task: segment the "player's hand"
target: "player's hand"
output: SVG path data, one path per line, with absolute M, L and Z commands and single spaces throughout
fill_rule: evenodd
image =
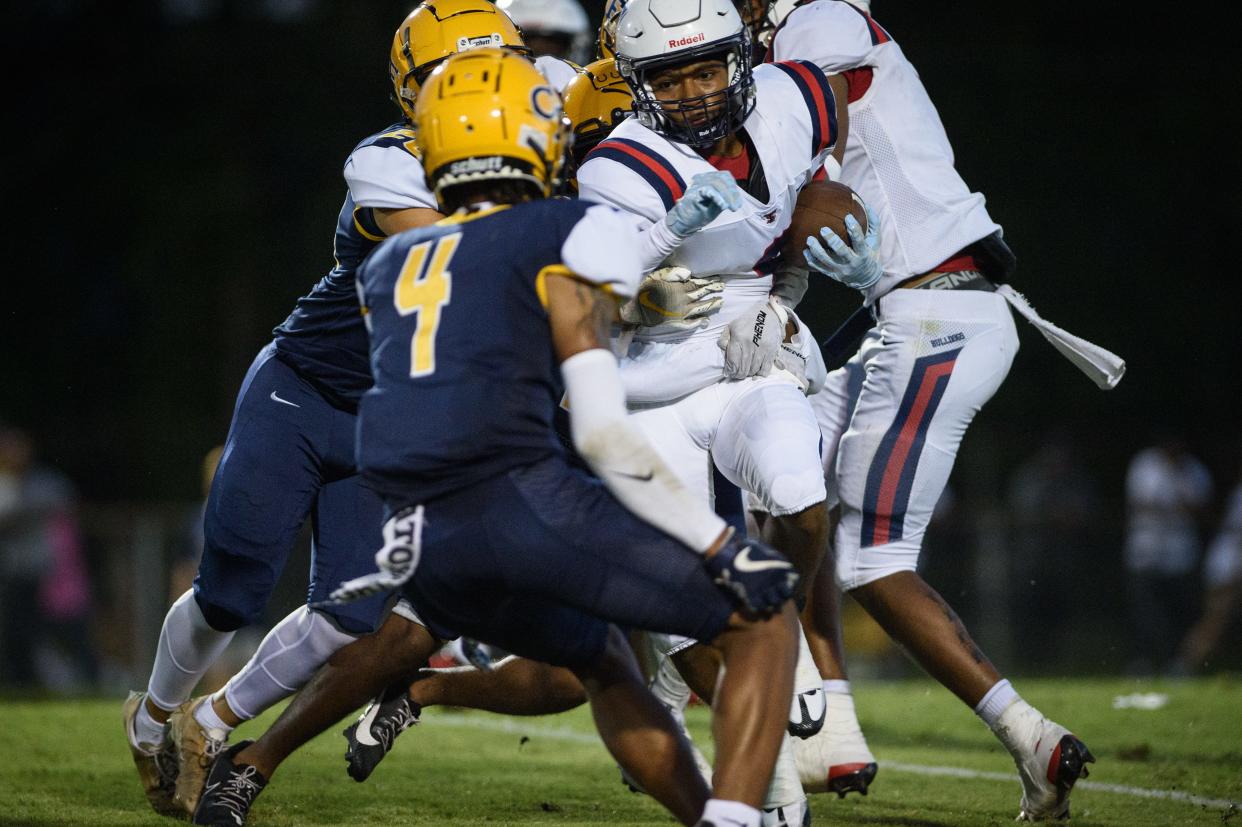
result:
M 716 171 L 708 173 L 701 173 L 694 176 L 689 187 L 668 213 L 665 219 L 668 227 L 675 235 L 684 238 L 705 227 L 726 210 L 738 210 L 742 204 L 742 192 L 730 173 Z
M 764 376 L 769 373 L 784 338 L 785 326 L 784 320 L 771 303 L 765 300 L 750 307 L 730 323 L 721 333 L 717 343 L 725 354 L 725 376 L 730 379 L 742 379 L 752 376 Z
M 410 579 L 418 565 L 421 553 L 421 533 L 425 523 L 422 505 L 402 510 L 385 523 L 383 529 L 384 545 L 376 554 L 375 560 L 378 571 L 346 581 L 330 594 L 328 600 L 316 605 L 336 605 L 351 602 L 399 588 Z
M 718 277 L 703 278 L 692 277 L 690 269 L 673 266 L 656 270 L 644 278 L 635 295 L 620 307 L 620 317 L 625 323 L 643 326 L 661 325 L 682 330 L 694 330 L 706 325 L 709 316 L 717 311 L 723 303 L 724 282 Z
M 864 235 L 860 225 L 852 215 L 846 215 L 844 220 L 851 244 L 847 246 L 834 231 L 827 227 L 821 228 L 820 233 L 827 245 L 827 250 L 815 237 L 808 237 L 804 257 L 811 268 L 855 289 L 864 290 L 874 285 L 883 275 L 883 269 L 878 259 L 877 252 L 879 244 L 879 220 L 868 205 L 866 209 L 868 226 Z
M 759 614 L 767 614 L 775 611 L 792 596 L 800 578 L 788 560 L 776 550 L 757 540 L 741 538 L 734 533 L 717 552 L 705 559 L 704 565 L 718 586 L 730 593 L 744 611 Z

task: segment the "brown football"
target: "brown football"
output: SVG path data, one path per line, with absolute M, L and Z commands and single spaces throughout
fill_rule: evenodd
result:
M 823 180 L 811 182 L 800 191 L 796 202 L 791 225 L 785 237 L 783 256 L 786 262 L 805 266 L 804 252 L 807 236 L 823 239 L 819 236 L 820 227 L 829 227 L 849 246 L 849 236 L 843 220 L 847 214 L 852 214 L 865 232 L 867 225 L 866 211 L 861 198 L 849 187 L 841 183 Z

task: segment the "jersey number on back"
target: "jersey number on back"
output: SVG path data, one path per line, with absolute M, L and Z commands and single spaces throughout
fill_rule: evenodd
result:
M 409 250 L 394 290 L 394 306 L 402 317 L 418 312 L 417 324 L 411 342 L 410 377 L 420 377 L 429 375 L 435 372 L 435 337 L 440 323 L 442 308 L 450 302 L 452 277 L 449 264 L 461 238 L 460 232 L 416 245 Z

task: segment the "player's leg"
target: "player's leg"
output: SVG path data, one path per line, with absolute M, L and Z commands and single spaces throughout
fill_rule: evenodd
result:
M 162 627 L 152 670 L 143 702 L 126 706 L 125 722 L 129 742 L 141 775 L 149 779 L 156 752 L 170 750 L 167 723 L 172 711 L 188 701 L 194 688 L 223 651 L 236 630 L 259 619 L 321 482 L 312 445 L 324 425 L 321 413 L 311 402 L 317 395 L 275 357 L 270 346 L 259 353 L 242 384 L 226 444 L 204 511 L 204 552 L 193 588 L 172 604 Z M 167 769 L 159 775 L 171 783 L 179 772 L 175 759 L 160 762 Z M 270 394 L 278 393 L 297 406 L 274 403 Z M 157 806 L 174 806 L 168 801 Z
M 837 531 L 838 580 L 897 642 L 934 677 L 975 710 L 1013 755 L 1024 784 L 1022 813 L 1035 819 L 1067 813 L 1069 791 L 1092 758 L 1080 741 L 1024 702 L 974 643 L 954 611 L 915 571 L 924 531 L 950 473 L 961 440 L 971 420 L 1002 383 L 1018 346 L 1011 316 L 1001 296 L 978 292 L 897 291 L 881 300 L 884 342 L 872 352 L 864 385 L 849 429 L 842 439 L 837 463 L 843 515 Z
M 183 771 L 178 781 L 177 798 L 188 807 L 196 803 L 212 759 L 235 726 L 258 715 L 299 689 L 334 652 L 378 627 L 384 617 L 387 596 L 377 595 L 356 602 L 322 609 L 299 608 L 281 620 L 263 640 L 248 662 L 223 688 L 208 699 L 185 704 L 173 717 L 171 727 Z M 353 470 L 354 416 L 329 405 L 316 394 L 303 402 L 307 409 L 319 411 L 324 422 L 315 443 L 321 473 L 331 480 L 320 486 L 312 514 L 312 564 L 308 603 L 319 604 L 340 582 L 374 571 L 374 553 L 382 543 L 383 505 L 377 496 L 363 485 Z

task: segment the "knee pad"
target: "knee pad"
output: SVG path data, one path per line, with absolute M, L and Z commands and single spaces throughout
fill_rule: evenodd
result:
M 856 511 L 843 514 L 834 539 L 834 549 L 836 556 L 836 579 L 839 586 L 847 592 L 895 573 L 906 571 L 916 571 L 921 549 L 923 532 L 881 545 L 860 547 L 858 540 L 859 518 Z
M 211 626 L 220 631 L 233 631 L 258 622 L 261 618 L 275 585 L 276 573 L 267 562 L 220 551 L 205 551 L 193 585 L 196 600 L 203 615 Z

